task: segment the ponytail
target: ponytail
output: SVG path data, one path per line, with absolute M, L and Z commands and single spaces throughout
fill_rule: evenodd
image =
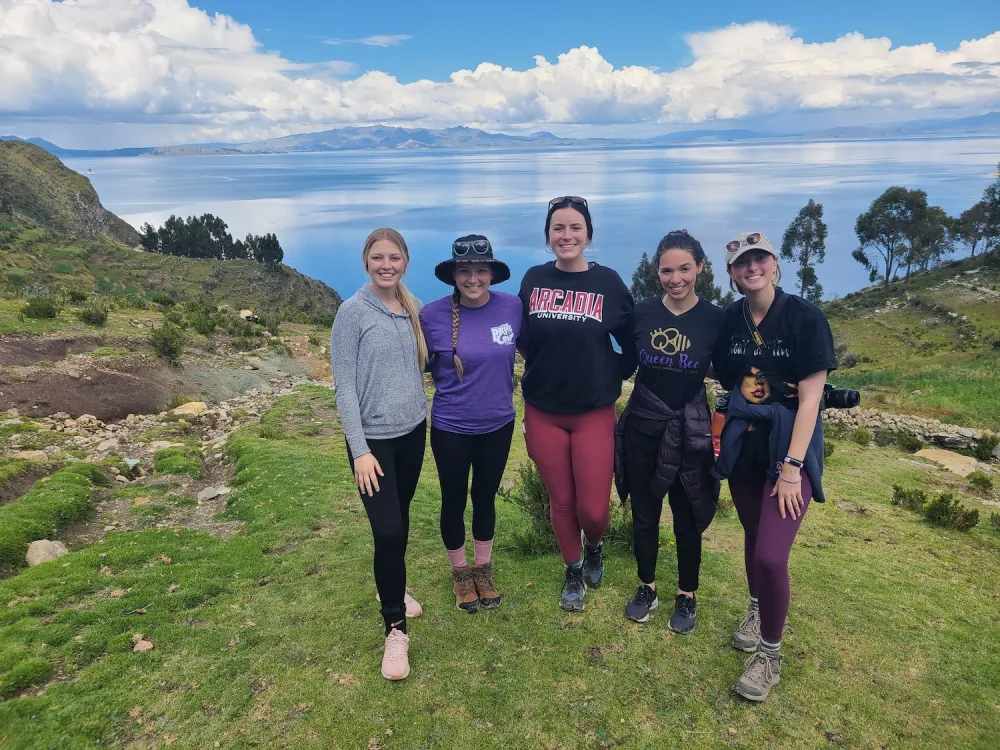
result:
M 428 349 L 419 320 L 419 312 L 414 298 L 402 282 L 398 282 L 396 296 L 409 316 L 415 339 L 419 368 L 422 373 L 425 369 L 428 358 Z
M 452 335 L 453 357 L 454 362 L 459 381 L 462 381 L 464 377 L 464 366 L 457 353 L 457 349 L 459 328 L 460 295 L 460 290 L 456 287 L 451 297 L 452 319 Z

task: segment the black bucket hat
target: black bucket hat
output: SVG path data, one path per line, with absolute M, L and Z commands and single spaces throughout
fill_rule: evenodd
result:
M 451 286 L 455 286 L 454 275 L 455 266 L 459 262 L 489 263 L 493 274 L 492 284 L 498 284 L 508 280 L 511 276 L 509 268 L 505 263 L 494 258 L 492 246 L 487 238 L 482 235 L 468 235 L 457 239 L 452 246 L 452 254 L 450 259 L 436 264 L 434 272 L 436 277 L 441 281 Z

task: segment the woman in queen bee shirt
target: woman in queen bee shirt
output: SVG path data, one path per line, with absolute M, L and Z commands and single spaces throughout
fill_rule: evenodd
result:
M 513 375 L 515 349 L 522 322 L 521 302 L 516 296 L 492 290 L 490 286 L 510 279 L 508 265 L 495 259 L 488 238 L 471 234 L 454 241 L 451 258 L 436 265 L 435 276 L 453 288 L 453 293 L 422 308 L 420 321 L 428 347 L 435 390 L 431 412 L 431 445 L 438 471 L 442 501 L 439 527 L 451 566 L 457 608 L 470 613 L 501 606 L 501 595 L 494 584 L 491 557 L 496 519 L 495 500 L 507 462 L 514 428 Z M 467 564 L 464 516 L 472 473 L 471 500 L 474 565 Z
M 519 292 L 525 315 L 525 340 L 519 346 L 525 355 L 525 371 L 521 381 L 525 404 L 524 428 L 527 449 L 550 495 L 550 518 L 567 571 L 559 606 L 568 611 L 583 611 L 586 587 L 598 588 L 603 576 L 602 538 L 609 522 L 610 494 L 614 467 L 613 442 L 616 420 L 615 403 L 621 393 L 621 383 L 628 367 L 610 343 L 612 335 L 621 347 L 630 346 L 634 300 L 616 271 L 585 259 L 584 252 L 593 239 L 593 224 L 586 199 L 567 195 L 550 201 L 545 222 L 545 241 L 556 260 L 528 269 Z

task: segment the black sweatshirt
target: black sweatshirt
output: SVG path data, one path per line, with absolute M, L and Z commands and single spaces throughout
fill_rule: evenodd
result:
M 567 272 L 557 269 L 553 261 L 529 269 L 522 280 L 519 295 L 524 307 L 525 335 L 521 345 L 526 364 L 521 386 L 526 402 L 543 411 L 560 414 L 579 414 L 613 403 L 620 396 L 624 365 L 611 343 L 611 335 L 623 349 L 632 346 L 631 337 L 633 300 L 626 286 L 614 270 L 591 262 L 587 271 Z

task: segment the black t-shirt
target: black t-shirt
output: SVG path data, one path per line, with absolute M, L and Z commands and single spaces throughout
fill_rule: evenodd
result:
M 660 400 L 673 409 L 680 409 L 693 398 L 701 387 L 714 354 L 718 348 L 717 343 L 726 318 L 725 312 L 704 299 L 699 299 L 695 306 L 681 315 L 675 315 L 665 307 L 660 297 L 654 297 L 636 304 L 632 351 L 630 355 L 638 366 L 637 380 L 655 393 Z
M 739 388 L 748 402 L 757 404 L 780 403 L 794 409 L 798 404 L 798 382 L 807 376 L 823 370 L 830 371 L 837 367 L 831 330 L 824 314 L 816 305 L 798 296 L 784 293 L 779 287 L 772 305 L 757 327 L 764 344 L 760 347 L 753 338 L 750 313 L 744 298 L 726 307 L 724 328 L 719 340 L 719 350 L 714 359 L 717 377 L 725 390 Z M 736 469 L 766 466 L 768 429 L 757 428 L 744 441 Z
M 632 345 L 628 338 L 632 324 L 633 300 L 626 286 L 614 270 L 591 262 L 588 271 L 567 272 L 556 269 L 554 261 L 528 269 L 522 281 L 519 296 L 524 307 L 524 334 L 520 346 L 525 356 L 525 370 L 521 383 L 525 401 L 538 409 L 552 413 L 571 414 L 583 413 L 614 402 L 620 396 L 623 364 L 612 346 L 611 335 L 622 348 Z

